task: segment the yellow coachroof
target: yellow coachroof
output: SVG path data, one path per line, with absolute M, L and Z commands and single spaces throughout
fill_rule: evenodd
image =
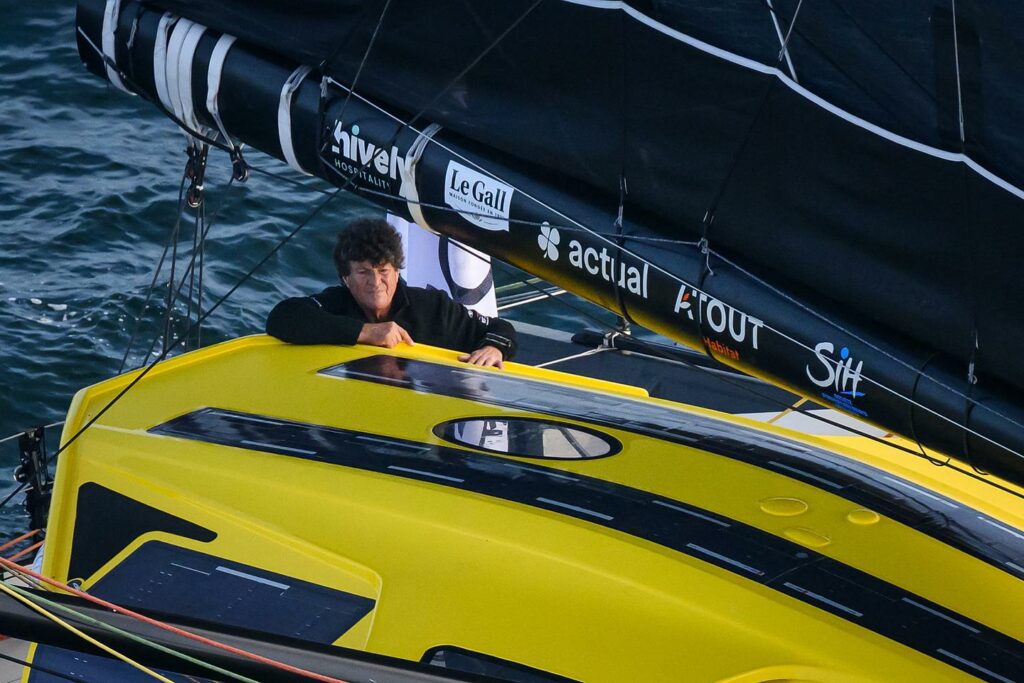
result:
M 218 572 L 290 598 L 279 622 L 314 639 L 412 660 L 432 661 L 455 652 L 578 680 L 818 680 L 967 680 L 980 673 L 1007 676 L 1024 639 L 1024 570 L 1014 560 L 1024 522 L 1018 489 L 1001 490 L 858 438 L 817 439 L 719 413 L 648 398 L 642 389 L 511 364 L 503 371 L 470 369 L 446 351 L 421 346 L 394 348 L 288 346 L 258 335 L 228 342 L 163 362 L 63 453 L 58 468 L 44 567 L 47 574 L 141 607 L 204 616 L 220 590 L 209 576 Z M 78 392 L 67 418 L 67 439 L 135 376 L 126 374 Z M 476 420 L 505 432 L 503 447 L 455 440 L 443 426 Z M 591 438 L 610 445 L 594 458 L 549 459 L 539 456 L 555 437 L 571 444 Z M 263 623 L 240 608 L 222 618 L 255 629 Z M 195 573 L 195 592 L 174 591 L 190 570 Z

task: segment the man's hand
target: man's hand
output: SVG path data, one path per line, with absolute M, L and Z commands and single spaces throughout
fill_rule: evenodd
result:
M 460 355 L 458 359 L 469 364 L 485 367 L 496 367 L 503 370 L 503 357 L 501 351 L 493 346 L 485 345 L 469 354 Z
M 405 343 L 411 346 L 415 343 L 406 330 L 394 322 L 385 322 L 381 323 L 364 323 L 356 342 L 363 344 L 392 348 L 401 343 Z

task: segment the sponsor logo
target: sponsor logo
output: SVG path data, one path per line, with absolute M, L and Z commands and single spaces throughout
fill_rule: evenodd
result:
M 830 342 L 819 342 L 813 349 L 819 364 L 813 373 L 811 365 L 805 367 L 806 376 L 815 385 L 826 389 L 821 396 L 841 409 L 863 416 L 867 416 L 867 412 L 853 405 L 856 399 L 865 396 L 864 392 L 858 391 L 862 376 L 863 361 L 855 361 L 847 347 L 842 347 L 838 353 L 838 361 L 833 355 L 836 347 Z
M 449 161 L 446 174 L 445 187 L 445 203 L 455 209 L 467 221 L 484 229 L 494 231 L 509 231 L 509 211 L 514 188 L 494 178 L 454 161 Z
M 578 240 L 570 240 L 568 244 L 568 263 L 578 269 L 600 278 L 645 299 L 648 298 L 648 284 L 649 264 L 643 264 L 642 268 L 621 262 L 609 254 L 607 248 L 603 247 L 599 250 L 593 247 L 585 247 Z M 541 224 L 537 240 L 539 246 L 543 253 L 543 257 L 556 262 L 560 256 L 559 247 L 561 239 L 560 232 L 546 221 Z
M 676 299 L 674 313 L 685 313 L 688 319 L 700 322 L 718 334 L 727 334 L 737 344 L 747 343 L 748 338 L 752 349 L 759 350 L 759 331 L 764 325 L 763 321 L 738 310 L 711 296 L 687 285 L 681 285 Z M 723 356 L 738 359 L 740 354 L 729 346 L 721 345 L 725 351 L 721 352 Z
M 559 254 L 557 247 L 560 242 L 560 234 L 557 228 L 552 228 L 547 221 L 542 223 L 538 237 L 538 244 L 544 253 L 544 257 L 553 261 L 557 261 Z
M 335 156 L 333 166 L 347 176 L 355 176 L 366 185 L 385 191 L 394 191 L 393 184 L 397 182 L 399 177 L 399 164 L 402 158 L 397 147 L 393 146 L 388 150 L 377 146 L 359 137 L 361 129 L 356 124 L 347 129 L 340 121 L 336 121 L 332 136 L 333 140 L 330 150 Z

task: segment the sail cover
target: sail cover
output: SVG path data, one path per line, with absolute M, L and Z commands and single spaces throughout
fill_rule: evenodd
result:
M 198 119 L 213 130 L 214 122 L 202 106 L 208 93 L 206 74 L 222 33 L 239 38 L 224 62 L 218 112 L 228 132 L 313 174 L 369 192 L 392 210 L 565 286 L 658 331 L 703 348 L 714 356 L 1019 482 L 1024 481 L 1024 354 L 1024 292 L 1017 263 L 1024 253 L 1024 87 L 1024 53 L 1017 48 L 1024 6 L 1004 0 L 947 3 L 768 0 L 625 2 L 550 0 L 327 1 L 158 0 L 146 3 L 80 0 L 80 53 L 90 69 L 108 78 L 114 62 L 139 92 L 160 102 L 160 44 L 174 44 L 172 22 L 180 15 L 206 28 L 191 56 L 192 97 Z M 308 68 L 288 107 L 291 138 L 279 136 L 281 89 L 302 65 Z M 109 53 L 104 65 L 94 45 Z

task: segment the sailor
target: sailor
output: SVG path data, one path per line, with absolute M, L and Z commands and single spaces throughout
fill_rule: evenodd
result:
M 506 321 L 480 315 L 455 302 L 444 291 L 408 286 L 398 273 L 405 266 L 401 237 L 387 222 L 377 219 L 357 219 L 339 233 L 332 257 L 344 286 L 332 286 L 313 296 L 290 298 L 278 303 L 267 318 L 266 329 L 268 334 L 292 344 L 366 344 L 390 348 L 402 343 L 413 345 L 414 341 L 465 352 L 459 359 L 472 365 L 503 367 L 503 361 L 511 359 L 516 349 L 516 330 Z

